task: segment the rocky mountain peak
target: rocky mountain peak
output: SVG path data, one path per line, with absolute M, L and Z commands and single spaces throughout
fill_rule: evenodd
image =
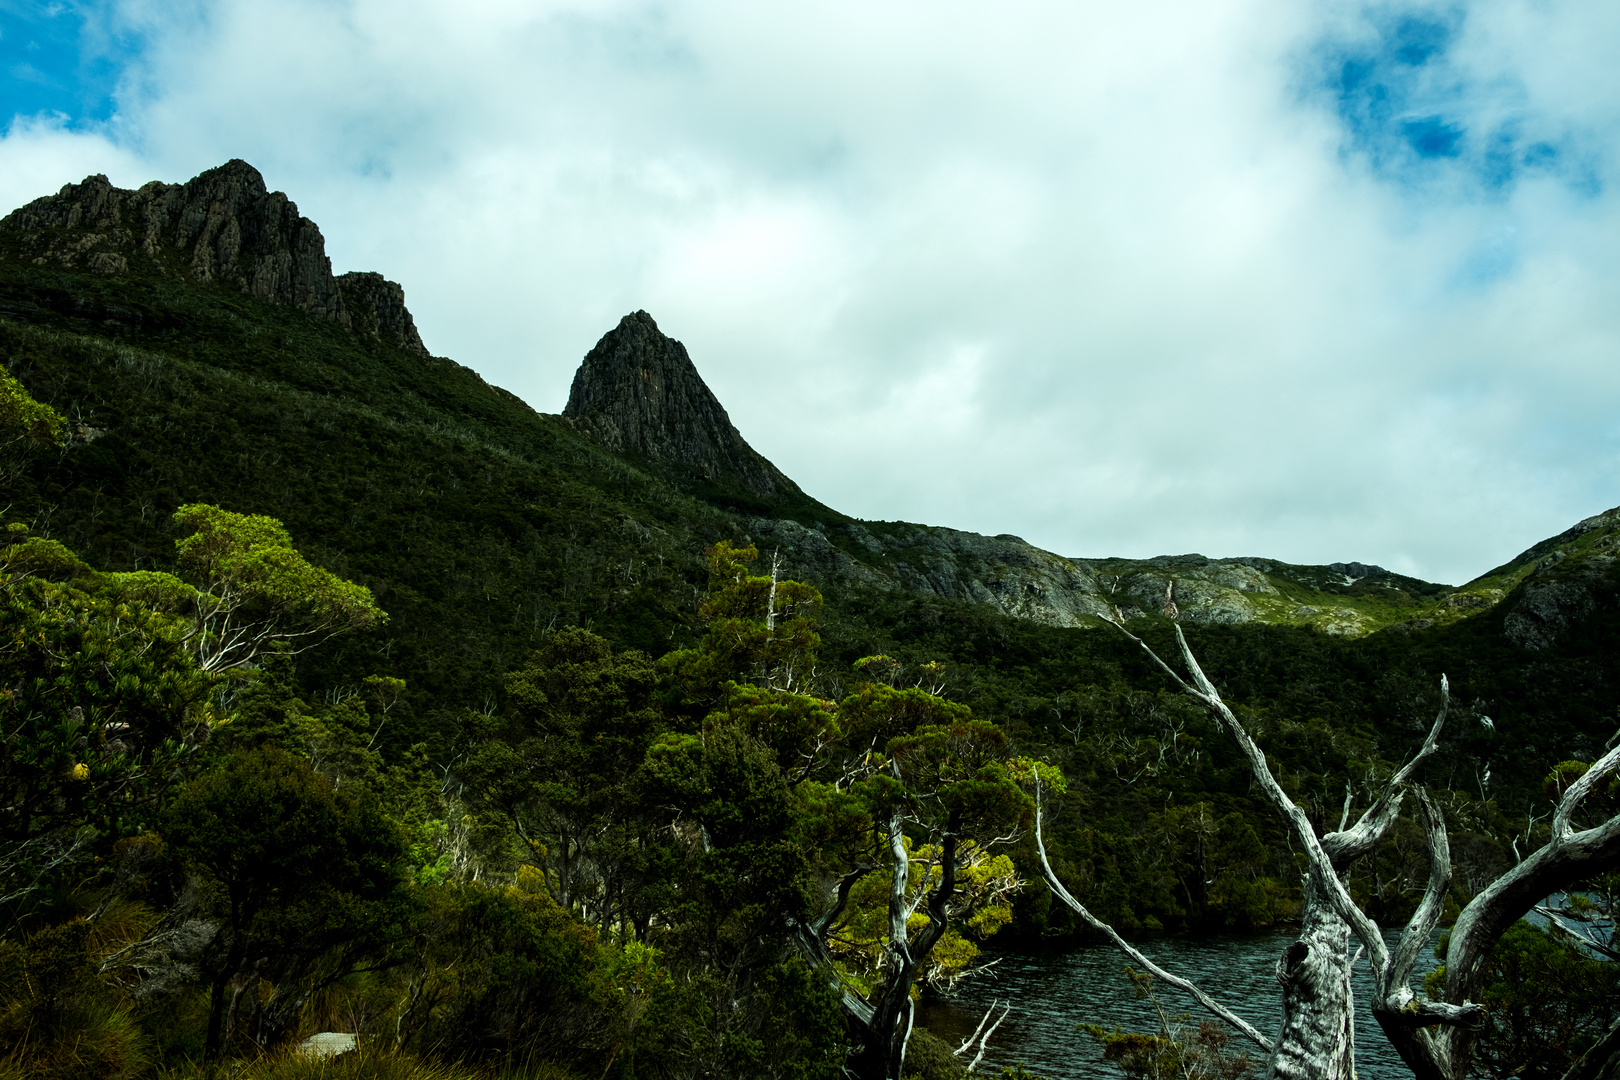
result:
M 86 269 L 109 276 L 182 275 L 196 281 L 232 285 L 264 301 L 293 307 L 420 355 L 428 354 L 404 305 L 402 287 L 375 274 L 350 274 L 335 279 L 319 228 L 283 193 L 269 191 L 261 173 L 247 162 L 235 158 L 182 184 L 149 183 L 136 190 L 116 188 L 105 175 L 96 175 L 32 202 L 0 220 L 0 230 L 21 241 L 22 255 L 36 265 Z
M 585 357 L 575 376 L 563 415 L 605 447 L 616 452 L 636 454 L 658 463 L 677 466 L 715 485 L 738 487 L 754 495 L 769 498 L 800 494 L 798 486 L 748 445 L 697 371 L 682 343 L 663 334 L 647 311 L 637 311 L 624 317 Z

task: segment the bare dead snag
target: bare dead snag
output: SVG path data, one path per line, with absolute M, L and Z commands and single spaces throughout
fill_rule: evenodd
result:
M 1187 678 L 1169 665 L 1152 648 L 1117 621 L 1114 626 L 1132 640 L 1187 694 L 1203 704 L 1236 742 L 1266 798 L 1282 816 L 1308 856 L 1301 933 L 1278 962 L 1277 973 L 1283 992 L 1283 1018 L 1278 1038 L 1269 1048 L 1268 1076 L 1286 1080 L 1353 1080 L 1354 998 L 1351 990 L 1349 945 L 1352 934 L 1368 956 L 1374 984 L 1374 1011 L 1401 1018 L 1404 1030 L 1468 1023 L 1481 1009 L 1475 1004 L 1452 1005 L 1420 1001 L 1408 985 L 1412 965 L 1436 926 L 1451 877 L 1449 848 L 1441 815 L 1425 792 L 1417 795 L 1431 852 L 1431 873 L 1425 897 L 1391 953 L 1377 924 L 1351 899 L 1342 875 L 1354 860 L 1369 851 L 1394 822 L 1420 765 L 1436 751 L 1449 708 L 1449 685 L 1441 676 L 1442 707 L 1419 751 L 1389 778 L 1377 800 L 1349 828 L 1348 798 L 1338 831 L 1320 837 L 1304 811 L 1287 795 L 1270 770 L 1262 752 L 1199 665 L 1178 623 L 1173 626 Z
M 1476 1027 L 1470 1022 L 1480 1007 L 1472 1003 L 1484 984 L 1486 957 L 1504 932 L 1549 895 L 1620 867 L 1620 814 L 1586 830 L 1575 830 L 1572 819 L 1587 795 L 1620 766 L 1620 746 L 1606 753 L 1564 793 L 1554 812 L 1550 839 L 1546 844 L 1486 887 L 1464 908 L 1452 930 L 1445 960 L 1444 1003 L 1423 1003 L 1420 1009 L 1374 1008 L 1374 1014 L 1404 1060 L 1424 1080 L 1463 1080 L 1470 1068 Z M 1412 1013 L 1445 1015 L 1440 1026 L 1414 1023 L 1408 1018 Z
M 1284 992 L 1284 1019 L 1268 1068 L 1271 1077 L 1347 1080 L 1353 1076 L 1353 1001 L 1350 988 L 1348 946 L 1352 933 L 1368 955 L 1374 987 L 1372 1013 L 1407 1066 L 1422 1080 L 1465 1080 L 1483 1011 L 1477 1002 L 1490 950 L 1506 930 L 1548 896 L 1620 867 L 1620 814 L 1584 830 L 1575 829 L 1574 815 L 1596 785 L 1620 768 L 1620 745 L 1608 751 L 1564 793 L 1554 812 L 1549 842 L 1482 890 L 1458 917 L 1447 948 L 1443 1002 L 1421 999 L 1409 986 L 1412 967 L 1437 927 L 1453 873 L 1444 817 L 1426 790 L 1415 782 L 1418 768 L 1436 751 L 1449 709 L 1449 685 L 1442 675 L 1440 711 L 1419 751 L 1388 779 L 1378 799 L 1348 828 L 1348 800 L 1338 831 L 1319 837 L 1304 813 L 1279 786 L 1259 749 L 1197 663 L 1178 624 L 1173 629 L 1189 678 L 1171 667 L 1116 619 L 1117 628 L 1139 646 L 1181 689 L 1207 707 L 1238 744 L 1267 798 L 1283 817 L 1306 852 L 1305 913 L 1301 933 L 1277 965 Z M 1431 862 L 1425 895 L 1391 951 L 1377 926 L 1352 900 L 1341 876 L 1355 859 L 1367 854 L 1397 818 L 1408 791 L 1415 797 Z M 1055 892 L 1136 959 L 1140 957 L 1068 896 L 1045 864 L 1046 875 Z M 1195 995 L 1225 1020 L 1224 1011 Z

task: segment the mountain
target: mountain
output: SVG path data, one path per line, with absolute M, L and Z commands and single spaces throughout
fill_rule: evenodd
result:
M 798 486 L 747 444 L 698 373 L 683 344 L 662 334 L 648 312 L 638 311 L 626 316 L 589 351 L 576 373 L 563 416 L 610 451 L 668 469 L 722 495 L 728 487 L 767 501 L 803 497 Z
M 1585 519 L 1564 532 L 1536 544 L 1507 563 L 1480 576 L 1448 595 L 1432 614 L 1430 621 L 1448 622 L 1494 609 L 1508 640 L 1530 651 L 1545 652 L 1599 611 L 1615 607 L 1617 600 L 1616 580 L 1620 560 L 1620 507 Z
M 242 160 L 232 160 L 177 186 L 153 181 L 134 191 L 113 187 L 105 175 L 96 175 L 25 205 L 0 222 L 14 242 L 14 255 L 40 266 L 80 269 L 113 278 L 164 277 L 233 284 L 250 296 L 296 309 L 422 355 L 428 354 L 404 305 L 402 288 L 374 273 L 352 273 L 334 278 L 320 229 L 282 193 L 269 193 L 260 172 Z M 113 323 L 130 313 L 108 311 Z
M 601 448 L 738 518 L 743 532 L 783 551 L 793 573 L 867 587 L 988 604 L 1005 614 L 1053 626 L 1094 626 L 1117 610 L 1127 615 L 1161 610 L 1172 577 L 1177 608 L 1190 622 L 1230 625 L 1252 622 L 1310 626 L 1350 637 L 1419 617 L 1427 603 L 1447 589 L 1359 564 L 1299 568 L 1267 558 L 1209 559 L 1197 554 L 1144 560 L 1063 558 L 1008 535 L 993 537 L 922 525 L 856 522 L 808 497 L 787 475 L 750 447 L 708 387 L 682 344 L 662 334 L 648 312 L 630 313 L 585 355 L 561 418 Z M 398 285 L 372 272 L 332 273 L 320 230 L 281 192 L 270 193 L 257 169 L 237 159 L 181 184 L 150 183 L 135 191 L 115 188 L 101 175 L 67 186 L 0 219 L 11 260 L 130 284 L 193 285 L 232 290 L 349 330 L 355 337 L 428 358 Z M 152 303 L 103 303 L 78 290 L 38 290 L 10 299 L 10 314 L 25 318 L 42 304 L 82 323 L 140 331 L 166 323 Z
M 408 678 L 417 704 L 396 737 L 453 740 L 460 710 L 493 708 L 507 673 L 555 626 L 579 624 L 656 655 L 695 641 L 706 580 L 703 548 L 722 539 L 752 541 L 826 594 L 823 655 L 833 679 L 859 658 L 884 652 L 908 663 L 948 661 L 953 694 L 1038 741 L 1067 739 L 1080 699 L 1099 709 L 1098 688 L 1158 685 L 1103 621 L 1118 615 L 1155 625 L 1170 601 L 1235 700 L 1396 741 L 1412 737 L 1440 672 L 1520 750 L 1495 767 L 1532 798 L 1541 775 L 1582 740 L 1598 746 L 1620 679 L 1612 646 L 1620 637 L 1614 557 L 1620 510 L 1593 517 L 1461 588 L 1427 583 L 1356 562 L 1304 567 L 1261 557 L 1061 557 L 1010 535 L 988 536 L 912 523 L 856 520 L 818 502 L 748 444 L 682 345 L 663 334 L 647 312 L 630 313 L 583 358 L 563 415 L 545 415 L 422 344 L 399 285 L 376 273 L 333 274 L 319 228 L 245 162 L 230 162 L 186 182 L 123 190 L 92 176 L 0 219 L 0 360 L 31 392 L 69 417 L 72 438 L 59 454 L 33 458 L 0 500 L 11 520 L 23 520 L 107 570 L 172 566 L 174 507 L 197 501 L 278 517 L 311 560 L 371 587 L 390 624 L 301 659 L 298 677 L 310 693 L 332 694 L 370 671 Z
M 1162 609 L 1173 577 L 1178 608 L 1190 622 L 1228 625 L 1257 622 L 1315 626 L 1329 633 L 1358 635 L 1413 616 L 1426 602 L 1447 589 L 1359 563 L 1304 568 L 1260 558 L 1213 560 L 1196 554 L 1148 559 L 1065 559 L 1009 535 L 991 537 L 938 527 L 854 521 L 811 500 L 787 476 L 748 445 L 701 377 L 682 343 L 663 335 L 648 312 L 629 314 L 583 358 L 562 415 L 604 448 L 683 483 L 685 487 L 740 515 L 748 535 L 786 554 L 789 571 L 809 578 L 986 604 L 1007 615 L 1053 626 L 1095 626 L 1118 610 L 1128 617 Z

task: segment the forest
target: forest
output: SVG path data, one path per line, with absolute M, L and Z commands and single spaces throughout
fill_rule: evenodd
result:
M 792 489 L 773 501 L 602 446 L 561 418 L 539 415 L 463 368 L 248 295 L 159 273 L 99 276 L 29 258 L 25 238 L 0 239 L 0 1077 L 355 1076 L 449 1078 L 962 1077 L 976 1055 L 916 1024 L 917 1003 L 970 978 L 993 951 L 1299 927 L 1299 992 L 1262 1043 L 1227 1030 L 1083 1031 L 1122 1077 L 1351 1076 L 1333 984 L 1359 941 L 1387 984 L 1374 1011 L 1416 1076 L 1584 1077 L 1613 1066 L 1620 995 L 1608 931 L 1620 860 L 1615 753 L 1620 615 L 1608 528 L 1591 530 L 1523 571 L 1589 598 L 1552 646 L 1531 648 L 1503 632 L 1515 596 L 1466 618 L 1413 620 L 1358 637 L 1260 622 L 1226 625 L 1178 618 L 1174 599 L 1106 626 L 1046 626 L 970 601 L 814 575 L 760 533 L 761 517 L 839 536 L 851 520 Z M 1410 948 L 1381 956 L 1362 924 L 1440 930 L 1441 972 L 1409 988 Z M 302 1049 L 319 1032 L 355 1035 L 356 1049 L 325 1059 Z M 1561 896 L 1538 923 L 1519 918 Z

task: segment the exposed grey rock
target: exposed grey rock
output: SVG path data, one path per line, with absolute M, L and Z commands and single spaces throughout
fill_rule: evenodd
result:
M 343 274 L 336 279 L 345 308 L 351 313 L 352 326 L 358 332 L 425 357 L 430 354 L 422 342 L 412 317 L 405 305 L 403 287 L 377 273 L 356 271 Z
M 793 520 L 755 518 L 748 522 L 751 534 L 767 562 L 774 550 L 783 554 L 783 572 L 786 577 L 813 582 L 839 579 L 881 589 L 893 589 L 897 585 L 891 578 L 872 569 L 836 548 L 821 531 L 807 527 Z
M 260 300 L 290 306 L 426 356 L 398 285 L 375 274 L 350 274 L 335 280 L 319 228 L 282 193 L 268 191 L 261 173 L 243 160 L 232 160 L 177 186 L 154 181 L 136 190 L 115 188 L 104 175 L 95 175 L 30 203 L 0 220 L 0 230 L 23 234 L 34 264 L 84 268 L 111 276 L 184 274 L 198 281 L 233 284 Z
M 575 376 L 563 416 L 610 451 L 640 455 L 653 462 L 681 467 L 714 484 L 734 485 L 757 496 L 769 498 L 801 494 L 798 486 L 747 444 L 698 373 L 682 343 L 664 335 L 645 310 L 629 314 L 588 353 Z
M 1258 612 L 1247 596 L 1277 592 L 1262 574 L 1240 564 L 1191 555 L 1139 561 L 1066 559 L 1008 535 L 992 537 L 945 528 L 910 525 L 887 525 L 880 536 L 860 522 L 829 526 L 829 532 L 850 541 L 843 550 L 825 533 L 793 522 L 758 518 L 748 521 L 751 536 L 766 553 L 780 549 L 785 573 L 815 581 L 841 580 L 865 586 L 988 604 L 1005 614 L 1051 626 L 1090 626 L 1119 612 L 1128 618 L 1164 609 L 1166 587 L 1173 578 L 1180 618 L 1189 623 L 1228 625 L 1253 620 Z M 1359 632 L 1354 620 L 1335 610 L 1323 622 L 1342 624 L 1337 632 Z
M 300 1046 L 300 1052 L 303 1056 L 317 1058 L 333 1057 L 357 1048 L 357 1036 L 351 1033 L 321 1032 L 304 1039 Z
M 1503 598 L 1503 588 L 1482 589 L 1465 586 L 1465 591 L 1447 599 L 1457 607 L 1493 606 L 1499 600 L 1507 606 L 1503 616 L 1503 632 L 1510 641 L 1533 652 L 1549 648 L 1578 624 L 1601 609 L 1613 607 L 1620 599 L 1620 580 L 1615 572 L 1620 561 L 1620 507 L 1587 518 L 1565 531 L 1531 547 L 1510 562 L 1475 580 L 1485 583 L 1501 577 L 1518 584 Z M 1601 529 L 1609 535 L 1594 537 L 1588 535 Z
M 1600 556 L 1583 562 L 1576 573 L 1565 574 L 1551 580 L 1532 579 L 1526 582 L 1512 602 L 1512 607 L 1504 617 L 1503 628 L 1505 635 L 1518 646 L 1535 651 L 1549 648 L 1574 625 L 1592 615 L 1601 602 L 1613 602 L 1613 589 L 1607 571 L 1614 565 L 1611 558 Z

